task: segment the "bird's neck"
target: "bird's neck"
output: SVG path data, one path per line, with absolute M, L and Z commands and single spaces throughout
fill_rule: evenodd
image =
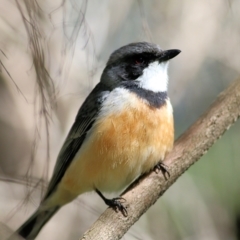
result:
M 146 101 L 151 107 L 158 108 L 165 104 L 168 98 L 167 91 L 161 92 L 156 92 L 142 88 L 137 85 L 133 82 L 126 82 L 123 87 L 131 92 L 135 94 L 141 99 Z

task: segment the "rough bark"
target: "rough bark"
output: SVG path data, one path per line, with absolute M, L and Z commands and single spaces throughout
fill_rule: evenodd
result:
M 139 219 L 141 215 L 145 213 L 150 206 L 154 204 L 157 200 L 187 169 L 205 154 L 208 150 L 240 116 L 240 78 L 232 83 L 230 87 L 220 94 L 214 103 L 210 106 L 209 110 L 198 119 L 184 134 L 179 137 L 175 143 L 173 151 L 167 156 L 164 162 L 168 167 L 171 177 L 166 181 L 162 175 L 163 174 L 156 174 L 154 171 L 140 178 L 129 187 L 122 196 L 126 199 L 126 205 L 129 216 L 125 217 L 120 213 L 116 213 L 113 209 L 108 208 L 84 235 L 81 239 L 88 240 L 113 240 L 121 239 L 122 237 L 133 224 Z

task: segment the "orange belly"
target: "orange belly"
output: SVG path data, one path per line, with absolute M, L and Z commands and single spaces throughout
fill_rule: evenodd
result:
M 106 118 L 98 120 L 94 125 L 87 139 L 76 156 L 63 178 L 61 184 L 63 188 L 77 194 L 97 188 L 101 191 L 119 191 L 141 174 L 148 171 L 156 165 L 161 160 L 165 157 L 166 153 L 172 149 L 174 137 L 174 131 L 171 105 L 169 101 L 159 109 L 154 109 L 143 103 L 140 108 L 128 109 L 122 113 L 111 115 Z
M 144 103 L 136 108 L 129 108 L 124 111 L 100 118 L 95 122 L 86 139 L 67 170 L 60 183 L 55 197 L 60 196 L 63 200 L 65 195 L 66 203 L 83 192 L 91 191 L 95 189 L 105 192 L 118 191 L 124 188 L 140 175 L 150 170 L 160 161 L 165 157 L 166 153 L 172 149 L 174 137 L 174 129 L 171 103 L 168 100 L 165 105 L 158 109 L 152 108 Z

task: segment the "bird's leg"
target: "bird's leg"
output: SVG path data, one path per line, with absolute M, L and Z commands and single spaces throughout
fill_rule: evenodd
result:
M 109 199 L 105 198 L 101 192 L 97 189 L 95 190 L 98 195 L 102 198 L 106 205 L 107 205 L 112 208 L 116 211 L 119 210 L 126 218 L 128 214 L 127 212 L 127 209 L 121 204 L 126 201 L 124 198 L 120 197 L 115 198 L 111 199 Z
M 163 162 L 159 162 L 154 168 L 154 170 L 157 174 L 160 170 L 163 175 L 166 181 L 167 180 L 170 178 L 170 174 L 167 168 L 167 164 L 166 166 Z

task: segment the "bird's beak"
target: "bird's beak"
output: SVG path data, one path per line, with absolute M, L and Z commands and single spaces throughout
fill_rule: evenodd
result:
M 167 61 L 173 58 L 178 55 L 181 51 L 177 49 L 173 49 L 169 50 L 166 50 L 162 51 L 160 56 L 159 58 L 159 62 L 162 62 Z

